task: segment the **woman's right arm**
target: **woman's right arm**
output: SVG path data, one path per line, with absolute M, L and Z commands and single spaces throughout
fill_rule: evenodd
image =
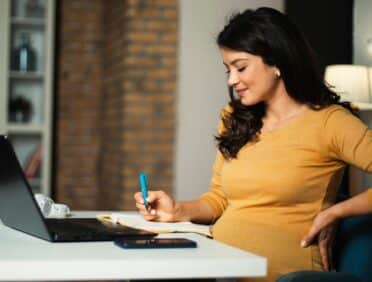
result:
M 163 191 L 149 191 L 147 200 L 150 204 L 148 208 L 145 207 L 141 192 L 136 193 L 134 197 L 136 202 L 136 207 L 146 220 L 168 222 L 185 221 L 189 221 L 197 223 L 209 224 L 214 222 L 223 212 L 227 206 L 227 198 L 222 188 L 221 177 L 221 173 L 224 162 L 224 158 L 218 150 L 213 167 L 213 171 L 209 191 L 196 200 L 188 201 L 175 201 Z M 223 124 L 220 120 L 219 129 L 220 133 L 223 129 Z M 226 109 L 221 113 L 224 114 Z
M 148 209 L 145 207 L 141 192 L 136 193 L 134 197 L 136 202 L 136 207 L 146 220 L 168 222 L 185 221 L 189 221 L 197 223 L 209 224 L 214 222 L 223 212 L 227 206 L 227 198 L 221 187 L 221 172 L 224 161 L 224 159 L 220 152 L 217 152 L 216 159 L 213 168 L 213 173 L 209 191 L 196 200 L 190 201 L 175 201 L 163 191 L 149 191 L 147 200 L 150 204 Z
M 147 200 L 149 204 L 149 208 L 145 207 L 141 192 L 136 193 L 134 197 L 136 201 L 136 207 L 146 220 L 166 222 L 189 221 L 207 224 L 211 223 L 214 217 L 213 209 L 211 207 L 206 201 L 199 199 L 191 201 L 184 201 L 176 202 L 168 195 L 162 191 L 149 191 Z

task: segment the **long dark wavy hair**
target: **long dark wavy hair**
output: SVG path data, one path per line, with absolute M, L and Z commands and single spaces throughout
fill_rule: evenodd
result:
M 260 56 L 265 64 L 278 67 L 286 89 L 291 98 L 300 103 L 308 105 L 312 109 L 318 110 L 333 104 L 339 104 L 353 112 L 348 102 L 340 102 L 340 96 L 328 88 L 323 79 L 320 67 L 315 54 L 310 45 L 296 26 L 287 16 L 272 8 L 264 7 L 255 10 L 248 9 L 241 13 L 233 15 L 227 24 L 219 34 L 216 41 L 219 47 L 239 51 L 247 52 L 254 55 Z M 234 97 L 233 89 L 229 88 L 231 112 L 224 112 L 222 119 L 224 130 L 216 138 L 219 149 L 225 159 L 236 158 L 239 151 L 247 142 L 254 141 L 263 125 L 262 120 L 266 112 L 266 107 L 264 103 L 248 106 L 243 105 L 240 100 Z

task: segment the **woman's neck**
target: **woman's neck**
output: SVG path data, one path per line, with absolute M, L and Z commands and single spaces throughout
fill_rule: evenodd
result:
M 282 127 L 291 121 L 302 115 L 306 111 L 310 108 L 305 104 L 300 103 L 296 101 L 287 94 L 286 93 L 282 95 L 279 95 L 266 104 L 266 113 L 263 119 L 263 126 L 262 131 L 271 131 L 276 129 Z
M 281 91 L 270 100 L 266 104 L 266 111 L 265 118 L 271 120 L 275 121 L 279 121 L 287 119 L 292 116 L 296 116 L 300 114 L 308 108 L 307 104 L 300 103 L 296 101 L 292 98 L 289 95 L 286 91 Z

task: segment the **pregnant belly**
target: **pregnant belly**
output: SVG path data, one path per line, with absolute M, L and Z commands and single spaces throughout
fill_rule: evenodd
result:
M 214 225 L 212 231 L 214 239 L 227 244 L 267 258 L 268 262 L 268 269 L 269 275 L 275 277 L 278 275 L 297 270 L 321 270 L 318 248 L 316 246 L 308 248 L 301 248 L 300 242 L 303 235 L 302 231 L 289 230 L 285 225 L 276 226 L 270 222 L 264 223 L 255 222 L 246 218 L 235 216 L 231 214 L 224 214 Z

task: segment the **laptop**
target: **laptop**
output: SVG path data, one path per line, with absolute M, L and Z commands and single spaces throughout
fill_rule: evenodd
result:
M 40 209 L 33 195 L 33 193 L 14 151 L 13 147 L 6 136 L 0 134 L 0 218 L 4 225 L 36 237 L 53 242 L 72 242 L 95 241 L 109 241 L 121 238 L 130 239 L 145 239 L 155 237 L 156 233 L 145 231 L 110 223 L 104 223 L 94 218 L 44 218 Z

